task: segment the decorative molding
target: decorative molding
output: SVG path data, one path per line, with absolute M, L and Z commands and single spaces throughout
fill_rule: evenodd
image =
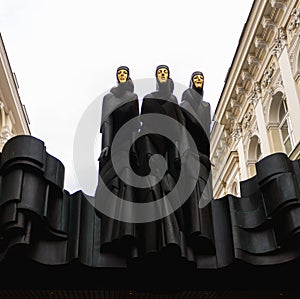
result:
M 253 110 L 251 109 L 244 115 L 243 120 L 243 128 L 246 129 L 249 127 L 253 114 Z
M 252 83 L 253 82 L 253 78 L 252 74 L 251 74 L 247 71 L 242 71 L 242 75 L 241 76 L 243 81 L 248 80 Z
M 296 8 L 292 11 L 291 16 L 291 18 L 287 28 L 289 32 L 291 32 L 295 30 L 299 27 L 300 21 L 300 10 Z
M 227 149 L 231 147 L 232 143 L 233 139 L 232 141 L 232 136 L 230 135 L 229 134 L 226 138 L 226 142 L 227 148 L 226 146 Z
M 226 111 L 225 114 L 226 119 L 230 121 L 235 119 L 234 114 L 232 112 L 228 111 Z
M 269 66 L 270 67 L 266 69 L 263 75 L 262 83 L 261 84 L 263 88 L 269 87 L 267 86 L 270 84 L 272 76 L 273 76 L 275 69 L 275 64 L 273 63 Z
M 227 139 L 230 134 L 229 131 L 229 129 L 224 129 L 223 133 L 224 135 L 225 141 Z
M 269 18 L 264 16 L 262 20 L 262 25 L 264 29 L 269 29 L 275 32 L 277 31 L 277 27 L 275 23 Z
M 253 106 L 255 107 L 258 101 L 260 101 L 262 98 L 262 94 L 260 84 L 257 82 L 255 82 L 253 86 L 253 89 L 248 99 Z
M 246 90 L 244 89 L 245 88 L 239 85 L 237 85 L 235 91 L 237 95 L 245 95 L 246 94 Z
M 269 130 L 278 130 L 278 123 L 270 122 L 269 122 L 266 127 L 268 131 Z
M 280 27 L 278 30 L 278 35 L 276 39 L 274 41 L 274 45 L 272 50 L 272 54 L 276 55 L 277 59 L 279 57 L 282 51 L 286 44 L 287 36 L 285 31 L 283 27 Z
M 246 135 L 247 137 L 247 142 L 254 136 L 253 132 L 250 128 L 250 130 L 248 130 Z
M 232 137 L 235 143 L 236 142 L 242 137 L 242 125 L 239 123 L 237 123 L 236 127 L 234 129 L 231 134 Z
M 255 39 L 254 44 L 256 48 L 260 48 L 266 50 L 268 49 L 268 45 L 266 41 L 260 37 L 256 36 L 258 37 L 255 37 Z
M 248 159 L 246 163 L 247 167 L 249 167 L 253 165 L 254 166 L 255 165 L 257 161 L 254 159 Z
M 284 90 L 283 85 L 283 83 L 282 78 L 280 73 L 278 74 L 276 75 L 278 75 L 275 82 L 277 82 L 274 84 L 274 88 L 276 85 L 278 89 L 279 85 L 281 89 Z
M 221 148 L 223 152 L 224 150 L 224 146 L 225 148 L 226 142 L 224 136 L 224 135 L 223 133 L 219 142 Z
M 286 42 L 287 37 L 286 32 L 286 30 L 282 27 L 281 26 L 278 30 L 278 37 L 282 42 Z
M 241 103 L 236 99 L 231 99 L 230 103 L 230 107 L 234 109 L 240 109 L 241 107 Z
M 259 67 L 260 67 L 261 63 L 260 59 L 253 55 L 249 55 L 247 59 L 248 65 L 255 65 Z
M 266 98 L 267 96 L 270 100 L 272 98 L 275 92 L 274 86 L 271 86 L 267 89 L 266 94 Z
M 271 0 L 271 5 L 273 8 L 282 9 L 280 10 L 285 10 L 287 6 L 286 1 L 287 0 Z

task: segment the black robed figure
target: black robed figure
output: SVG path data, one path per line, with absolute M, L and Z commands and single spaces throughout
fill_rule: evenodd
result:
M 117 69 L 117 86 L 112 88 L 108 94 L 103 97 L 101 125 L 100 131 L 102 134 L 102 151 L 99 160 L 99 174 L 105 184 L 111 192 L 120 198 L 129 201 L 135 201 L 135 193 L 132 186 L 127 185 L 116 173 L 111 161 L 111 149 L 112 143 L 117 133 L 122 126 L 133 119 L 135 120 L 131 125 L 130 130 L 125 134 L 118 135 L 123 140 L 119 140 L 120 146 L 115 154 L 118 161 L 121 157 L 120 152 L 125 150 L 132 141 L 139 128 L 139 122 L 138 118 L 139 114 L 138 98 L 134 91 L 134 86 L 129 73 L 129 68 L 123 65 Z M 132 245 L 136 239 L 136 224 L 124 222 L 110 218 L 105 215 L 101 215 L 102 222 L 101 227 L 101 251 L 118 251 L 125 253 Z M 98 187 L 97 192 L 97 200 L 101 200 L 101 191 Z M 128 169 L 125 168 L 121 170 L 125 173 L 125 177 L 130 175 Z M 132 150 L 130 155 L 126 154 L 132 158 L 134 154 Z M 111 206 L 112 211 L 116 208 Z
M 176 146 L 180 140 L 170 140 L 163 136 L 158 134 L 148 134 L 143 136 L 144 132 L 148 129 L 144 122 L 141 127 L 140 136 L 137 142 L 140 175 L 148 175 L 150 171 L 149 160 L 153 155 L 158 154 L 165 158 L 167 165 L 167 169 L 165 174 L 161 181 L 153 186 L 149 183 L 150 188 L 139 189 L 139 200 L 148 203 L 162 198 L 172 190 L 176 183 L 180 170 L 180 161 L 178 167 L 178 153 Z M 142 254 L 156 253 L 164 250 L 169 253 L 181 254 L 184 255 L 185 249 L 185 243 L 183 231 L 183 216 L 180 209 L 163 218 L 155 221 L 140 224 L 140 228 L 142 249 Z M 157 86 L 157 90 L 149 94 L 144 97 L 141 109 L 141 118 L 143 123 L 143 115 L 152 113 L 153 117 L 152 126 L 158 127 L 162 125 L 157 119 L 157 114 L 168 116 L 178 123 L 182 123 L 183 119 L 177 100 L 173 93 L 174 84 L 170 76 L 170 72 L 168 66 L 164 65 L 159 65 L 155 73 Z M 180 130 L 175 126 L 170 130 Z M 180 136 L 179 131 L 177 136 Z
M 185 231 L 188 243 L 198 254 L 213 254 L 215 249 L 214 244 L 214 236 L 211 211 L 211 206 L 208 204 L 212 197 L 211 177 L 210 176 L 211 166 L 209 158 L 210 154 L 210 137 L 211 111 L 210 104 L 203 99 L 204 76 L 202 72 L 197 71 L 192 74 L 189 88 L 185 90 L 182 96 L 182 100 L 180 105 L 184 118 L 184 123 L 185 127 L 191 135 L 197 147 L 198 152 L 194 154 L 198 155 L 200 164 L 200 173 L 194 190 L 183 207 L 185 223 Z

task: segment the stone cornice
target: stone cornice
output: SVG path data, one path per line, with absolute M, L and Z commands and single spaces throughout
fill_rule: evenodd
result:
M 260 59 L 253 55 L 249 54 L 247 59 L 248 65 L 250 65 L 255 66 L 253 65 L 260 67 L 261 63 Z
M 252 9 L 247 22 L 244 28 L 243 34 L 240 39 L 239 44 L 224 86 L 220 99 L 215 112 L 214 119 L 215 120 L 221 121 L 223 115 L 228 106 L 229 99 L 231 98 L 232 92 L 236 92 L 235 83 L 236 85 L 243 68 L 243 66 L 250 52 L 250 48 L 253 44 L 258 27 L 261 26 L 261 21 L 265 8 L 269 5 L 268 1 L 254 1 Z M 247 63 L 259 65 L 259 60 L 254 59 L 255 55 L 249 59 Z
M 286 0 L 272 0 L 270 1 L 272 6 L 273 7 L 281 10 L 285 10 L 287 6 Z
M 277 31 L 277 27 L 273 20 L 272 20 L 268 17 L 264 16 L 262 20 L 262 25 L 264 29 L 269 29 L 275 32 Z

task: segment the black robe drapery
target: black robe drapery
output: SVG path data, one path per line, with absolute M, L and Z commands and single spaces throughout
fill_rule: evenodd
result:
M 183 206 L 184 218 L 186 222 L 185 231 L 188 243 L 198 255 L 215 253 L 214 238 L 211 207 L 208 203 L 212 200 L 211 171 L 211 167 L 209 158 L 210 154 L 210 138 L 211 110 L 209 102 L 203 101 L 203 91 L 196 89 L 191 78 L 190 88 L 184 91 L 180 107 L 183 114 L 185 127 L 190 134 L 197 147 L 197 153 L 194 153 L 199 156 L 200 168 L 199 176 L 194 190 L 188 200 Z
M 157 91 L 149 94 L 144 97 L 141 109 L 141 115 L 142 125 L 139 138 L 137 144 L 138 154 L 140 165 L 140 173 L 143 175 L 148 175 L 150 171 L 149 163 L 149 159 L 152 155 L 157 154 L 162 155 L 167 163 L 167 169 L 165 174 L 161 181 L 153 186 L 139 190 L 139 199 L 147 203 L 156 201 L 169 193 L 175 186 L 181 169 L 176 169 L 175 161 L 178 156 L 178 152 L 175 144 L 179 142 L 180 138 L 177 140 L 170 140 L 163 136 L 158 134 L 151 134 L 143 135 L 148 129 L 147 124 L 143 123 L 143 115 L 152 113 L 153 119 L 151 126 L 157 126 L 158 132 L 162 124 L 155 118 L 155 114 L 165 115 L 171 118 L 181 124 L 183 118 L 176 98 L 173 94 L 174 85 L 172 79 L 168 79 L 167 83 L 159 83 L 157 80 Z M 180 208 L 163 218 L 150 222 L 140 224 L 142 244 L 142 254 L 151 254 L 163 251 L 177 255 L 186 256 L 186 249 L 183 231 L 184 224 L 181 210 Z M 180 127 L 174 126 L 169 130 L 178 130 L 177 136 L 180 136 Z
M 124 83 L 118 83 L 117 87 L 112 88 L 110 92 L 103 99 L 101 124 L 102 142 L 102 149 L 110 148 L 108 156 L 99 158 L 99 175 L 109 190 L 123 200 L 135 202 L 135 193 L 132 186 L 127 185 L 116 173 L 112 163 L 110 150 L 114 139 L 117 133 L 122 126 L 133 119 L 135 120 L 130 127 L 130 131 L 119 136 L 121 146 L 118 147 L 115 155 L 118 163 L 121 158 L 121 152 L 129 148 L 134 136 L 138 132 L 139 124 L 138 118 L 139 114 L 138 98 L 134 91 L 133 83 L 130 78 Z M 102 214 L 101 217 L 101 250 L 112 252 L 119 251 L 125 253 L 130 250 L 136 240 L 136 227 L 135 223 L 119 221 Z M 98 185 L 96 193 L 97 200 L 101 200 L 101 190 Z M 127 153 L 127 157 L 133 160 L 134 156 L 134 151 Z M 129 170 L 125 168 L 121 170 L 127 176 L 129 176 Z M 110 206 L 112 213 L 116 207 Z

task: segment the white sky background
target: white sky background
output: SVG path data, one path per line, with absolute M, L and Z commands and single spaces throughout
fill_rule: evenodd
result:
M 226 75 L 232 61 L 238 42 L 254 0 L 180 0 L 153 0 L 149 1 L 137 0 L 84 0 L 0 0 L 0 29 L 12 68 L 16 75 L 20 86 L 19 91 L 22 103 L 26 106 L 30 121 L 30 127 L 32 135 L 44 141 L 48 153 L 62 161 L 65 166 L 65 189 L 72 193 L 83 188 L 77 181 L 73 166 L 73 141 L 79 120 L 86 109 L 97 97 L 116 85 L 116 68 L 121 65 L 128 65 L 132 79 L 154 78 L 156 66 L 160 64 L 167 64 L 170 69 L 170 75 L 174 81 L 188 86 L 192 72 L 199 70 L 203 72 L 205 77 L 204 92 L 204 100 L 210 102 L 213 113 L 220 96 Z M 156 89 L 154 84 L 147 92 Z

